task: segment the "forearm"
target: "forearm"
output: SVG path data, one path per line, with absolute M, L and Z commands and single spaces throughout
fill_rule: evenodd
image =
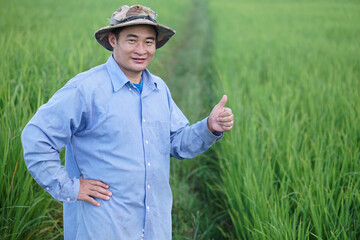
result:
M 51 146 L 51 142 L 44 132 L 35 125 L 29 124 L 25 128 L 22 134 L 22 140 L 24 152 L 24 159 L 30 173 L 39 185 L 52 195 L 56 200 L 71 202 L 76 201 L 79 190 L 79 179 L 70 179 L 65 169 L 61 164 L 61 161 L 59 157 L 59 151 L 53 146 Z
M 223 137 L 223 133 L 213 133 L 208 129 L 207 124 L 207 118 L 206 118 L 190 126 L 187 126 L 181 129 L 177 132 L 172 135 L 171 140 L 171 156 L 181 159 L 188 158 L 192 158 L 204 152 L 209 148 L 217 141 Z

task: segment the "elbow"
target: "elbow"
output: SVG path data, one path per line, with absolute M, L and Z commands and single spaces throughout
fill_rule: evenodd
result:
M 31 164 L 29 158 L 31 152 L 34 152 L 34 147 L 35 141 L 33 135 L 34 137 L 34 133 L 31 131 L 31 127 L 28 125 L 26 125 L 21 134 L 21 139 L 23 151 L 24 160 L 28 168 L 29 168 L 29 164 Z
M 29 136 L 28 125 L 26 125 L 21 134 L 21 140 L 23 151 L 23 155 L 26 165 L 28 165 L 27 158 L 26 156 L 28 152 L 29 147 L 28 146 L 30 141 L 29 140 Z
M 37 159 L 37 155 L 40 153 L 39 148 L 37 144 L 37 140 L 35 136 L 36 135 L 32 129 L 31 125 L 27 124 L 29 125 L 26 125 L 21 134 L 21 139 L 23 151 L 23 155 L 25 163 L 30 173 L 31 173 L 31 170 L 33 167 L 38 161 L 34 161 Z

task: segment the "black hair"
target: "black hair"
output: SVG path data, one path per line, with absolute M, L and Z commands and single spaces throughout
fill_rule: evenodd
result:
M 115 36 L 117 42 L 118 41 L 119 35 L 119 34 L 123 29 L 121 26 L 120 28 L 116 28 L 111 31 L 111 34 L 112 32 Z

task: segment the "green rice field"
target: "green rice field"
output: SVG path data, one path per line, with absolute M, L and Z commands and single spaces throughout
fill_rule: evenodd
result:
M 92 36 L 98 28 L 107 25 L 107 20 L 116 9 L 124 4 L 132 5 L 138 3 L 151 7 L 159 14 L 158 21 L 175 29 L 177 33 L 165 47 L 158 50 L 149 70 L 166 81 L 176 102 L 192 123 L 207 116 L 224 93 L 228 96 L 228 107 L 232 108 L 235 118 L 234 129 L 208 151 L 195 159 L 180 161 L 172 159 L 170 180 L 173 192 L 173 239 L 290 239 L 360 239 L 360 2 L 356 0 L 252 0 L 198 0 L 170 1 L 160 0 L 144 1 L 58 1 L 2 0 L 1 4 L 0 39 L 0 239 L 63 239 L 62 203 L 55 200 L 32 179 L 25 166 L 20 138 L 21 131 L 40 105 L 46 102 L 56 90 L 78 73 L 105 62 L 111 53 L 101 47 Z

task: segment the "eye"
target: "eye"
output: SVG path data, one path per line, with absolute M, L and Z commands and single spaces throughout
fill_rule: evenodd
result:
M 127 40 L 129 44 L 130 43 L 131 44 L 136 42 L 136 40 L 134 39 L 129 39 Z
M 155 41 L 153 40 L 146 40 L 146 45 L 150 46 L 154 44 Z

